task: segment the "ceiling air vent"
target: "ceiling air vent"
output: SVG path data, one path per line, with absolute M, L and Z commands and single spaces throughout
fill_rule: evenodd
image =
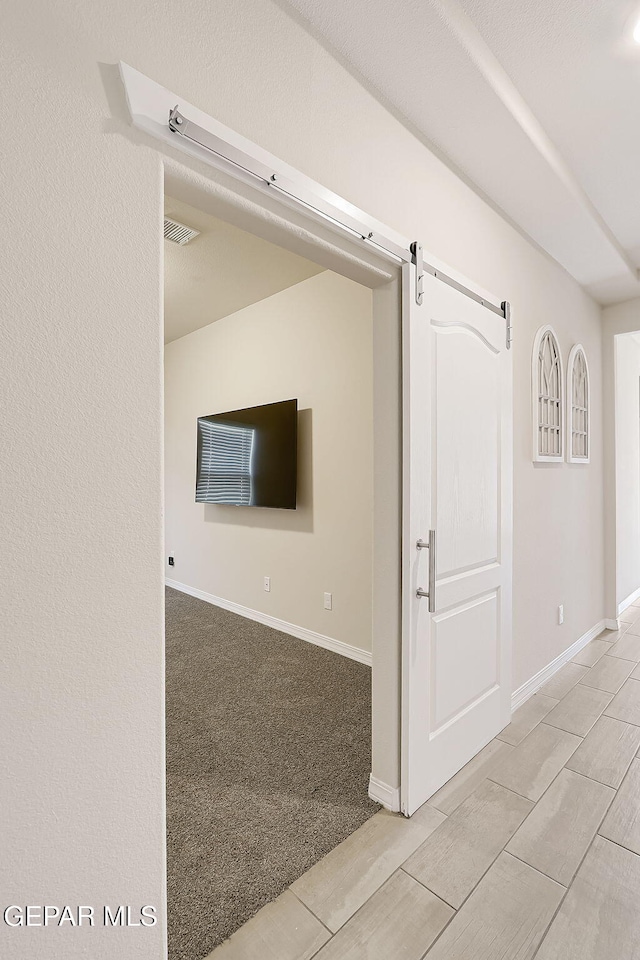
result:
M 183 224 L 168 218 L 164 218 L 164 238 L 180 245 L 186 244 L 199 235 L 199 232 Z

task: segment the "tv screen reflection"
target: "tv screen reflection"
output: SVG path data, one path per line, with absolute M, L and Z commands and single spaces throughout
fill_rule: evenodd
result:
M 196 502 L 224 504 L 238 506 L 269 507 L 288 509 L 296 509 L 297 463 L 297 399 L 268 404 L 198 418 Z

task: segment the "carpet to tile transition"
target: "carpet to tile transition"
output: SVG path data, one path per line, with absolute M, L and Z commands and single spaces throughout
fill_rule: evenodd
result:
M 367 798 L 370 757 L 370 668 L 173 590 L 166 589 L 166 635 L 168 914 L 170 960 L 200 960 L 250 917 L 377 811 L 378 807 Z

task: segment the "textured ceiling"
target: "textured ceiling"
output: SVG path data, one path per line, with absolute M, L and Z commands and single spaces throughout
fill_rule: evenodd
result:
M 165 304 L 165 342 L 170 342 L 302 281 L 320 272 L 322 267 L 173 198 L 165 197 L 165 215 L 199 231 L 201 235 L 183 246 L 164 240 Z
M 509 0 L 393 0 L 288 0 L 289 7 L 387 104 L 530 237 L 554 257 L 601 302 L 609 303 L 640 295 L 637 268 L 640 264 L 640 48 L 630 37 L 640 8 L 624 0 L 539 0 L 531 3 Z

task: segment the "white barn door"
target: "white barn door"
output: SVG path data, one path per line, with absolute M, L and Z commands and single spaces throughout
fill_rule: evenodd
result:
M 416 304 L 414 264 L 403 266 L 403 339 L 404 417 L 402 735 L 401 808 L 408 817 L 510 721 L 511 590 L 512 568 L 512 352 L 507 347 L 506 319 L 436 278 L 425 274 L 423 302 Z

